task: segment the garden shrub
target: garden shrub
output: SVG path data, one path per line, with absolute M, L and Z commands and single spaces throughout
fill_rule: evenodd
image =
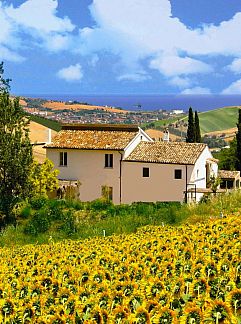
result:
M 31 198 L 30 203 L 30 204 L 33 208 L 37 210 L 40 209 L 46 205 L 48 201 L 48 198 L 47 198 L 43 196 L 38 196 Z
M 47 231 L 49 228 L 51 224 L 51 222 L 45 209 L 43 209 L 45 208 L 38 210 L 32 218 L 25 227 L 24 232 L 28 234 L 35 235 L 39 233 L 43 233 Z
M 30 235 L 32 236 L 36 236 L 37 234 L 37 229 L 33 223 L 32 222 L 28 222 L 24 228 L 24 234 Z
M 26 205 L 20 212 L 19 215 L 20 217 L 25 219 L 29 218 L 32 214 L 33 211 L 30 205 Z
M 64 217 L 63 207 L 62 209 L 61 206 L 55 205 L 57 206 L 51 205 L 46 208 L 46 211 L 48 215 L 50 220 L 62 220 Z
M 105 199 L 97 199 L 95 200 L 91 202 L 89 202 L 88 206 L 87 204 L 87 209 L 97 211 L 101 210 L 106 209 L 112 205 L 112 202 L 109 201 Z
M 72 211 L 70 210 L 66 212 L 65 212 L 63 220 L 63 224 L 61 225 L 59 229 L 63 231 L 63 232 L 69 236 L 70 236 L 77 232 L 77 228 L 75 222 L 75 218 Z
M 85 208 L 85 204 L 87 204 L 79 200 L 66 200 L 66 207 L 75 209 L 76 210 L 82 210 Z

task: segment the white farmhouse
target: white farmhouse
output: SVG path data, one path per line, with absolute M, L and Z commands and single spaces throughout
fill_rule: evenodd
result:
M 59 179 L 71 181 L 80 183 L 79 198 L 83 201 L 89 201 L 99 198 L 107 192 L 114 204 L 138 202 L 175 201 L 187 201 L 194 200 L 198 201 L 206 190 L 208 181 L 212 175 L 216 176 L 218 171 L 217 162 L 205 144 L 191 143 L 155 142 L 139 127 L 132 125 L 92 125 L 80 124 L 76 125 L 70 124 L 63 127 L 50 144 L 46 145 L 47 157 L 53 161 L 55 166 L 60 171 Z

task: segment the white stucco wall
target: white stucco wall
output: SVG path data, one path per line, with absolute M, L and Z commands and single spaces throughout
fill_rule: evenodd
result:
M 80 200 L 85 201 L 90 201 L 101 197 L 101 190 L 102 186 L 106 186 L 113 187 L 113 204 L 120 204 L 120 187 L 121 189 L 121 203 L 130 203 L 140 201 L 146 202 L 167 201 L 178 201 L 183 202 L 185 197 L 184 192 L 186 189 L 186 168 L 187 170 L 187 184 L 191 183 L 196 184 L 197 188 L 206 188 L 206 160 L 212 156 L 208 148 L 204 150 L 198 159 L 195 165 L 186 165 L 168 164 L 146 163 L 121 161 L 121 183 L 120 180 L 120 163 L 121 155 L 118 151 L 96 150 L 64 150 L 47 148 L 47 157 L 52 160 L 55 166 L 60 172 L 58 179 L 75 180 L 81 181 L 80 192 Z M 60 152 L 68 152 L 68 166 L 59 166 L 59 156 Z M 105 168 L 105 153 L 113 154 L 113 168 Z M 174 176 L 175 169 L 182 169 L 182 179 L 175 179 Z M 143 177 L 143 167 L 148 167 L 150 171 L 150 177 L 147 178 Z M 217 173 L 217 164 L 212 164 L 214 173 Z M 141 132 L 137 137 L 135 143 L 140 141 Z M 197 194 L 197 201 L 201 198 L 202 194 Z
M 80 200 L 85 201 L 90 201 L 101 197 L 101 187 L 106 186 L 113 187 L 113 203 L 117 204 L 119 203 L 120 185 L 119 174 L 120 176 L 120 163 L 121 155 L 117 151 L 81 150 L 64 150 L 47 148 L 47 157 L 52 160 L 55 166 L 60 172 L 58 176 L 59 179 L 78 180 L 81 182 L 80 191 Z M 68 151 L 68 166 L 59 166 L 59 153 Z M 113 154 L 113 168 L 105 168 L 105 153 Z
M 123 158 L 126 158 L 134 149 L 141 141 L 144 141 L 153 142 L 153 139 L 141 129 L 139 127 L 139 131 L 138 133 L 135 137 L 126 147 L 124 151 L 124 155 Z
M 124 161 L 122 164 L 122 172 L 123 176 L 122 181 L 122 203 L 129 203 L 141 201 L 145 202 L 168 201 L 177 201 L 184 202 L 184 192 L 186 189 L 186 166 L 182 165 L 150 163 L 130 162 Z M 175 169 L 182 169 L 182 179 L 175 179 L 174 176 Z M 189 165 L 187 168 L 187 182 L 190 182 L 190 178 L 194 167 Z M 143 177 L 143 167 L 149 168 L 150 172 L 150 177 L 148 178 Z
M 213 157 L 208 147 L 207 146 L 197 160 L 193 169 L 192 175 L 191 176 L 190 183 L 196 184 L 196 188 L 206 188 L 207 181 L 206 174 L 206 166 L 207 160 Z M 218 172 L 218 167 L 217 163 L 210 163 L 210 173 L 216 177 Z M 199 201 L 203 195 L 204 194 L 198 193 L 197 193 L 196 197 L 196 201 Z

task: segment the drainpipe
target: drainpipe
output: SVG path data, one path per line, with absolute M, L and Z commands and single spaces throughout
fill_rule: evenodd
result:
M 119 175 L 119 201 L 121 205 L 122 202 L 122 165 L 123 155 L 122 153 L 118 151 L 118 152 L 121 156 L 120 160 Z
M 185 203 L 187 203 L 187 178 L 188 180 L 187 173 L 187 164 L 186 167 L 186 178 L 185 183 L 186 181 L 185 185 L 186 187 L 185 196 Z

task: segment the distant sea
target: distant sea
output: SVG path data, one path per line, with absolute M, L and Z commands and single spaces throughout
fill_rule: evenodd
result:
M 34 95 L 26 95 L 26 97 L 35 97 L 49 100 L 70 101 L 76 101 L 88 103 L 88 104 L 105 106 L 118 107 L 129 110 L 142 110 L 146 111 L 163 109 L 167 110 L 176 109 L 180 109 L 186 111 L 191 107 L 200 112 L 228 106 L 241 106 L 241 95 L 94 95 L 50 94 L 42 94 Z

